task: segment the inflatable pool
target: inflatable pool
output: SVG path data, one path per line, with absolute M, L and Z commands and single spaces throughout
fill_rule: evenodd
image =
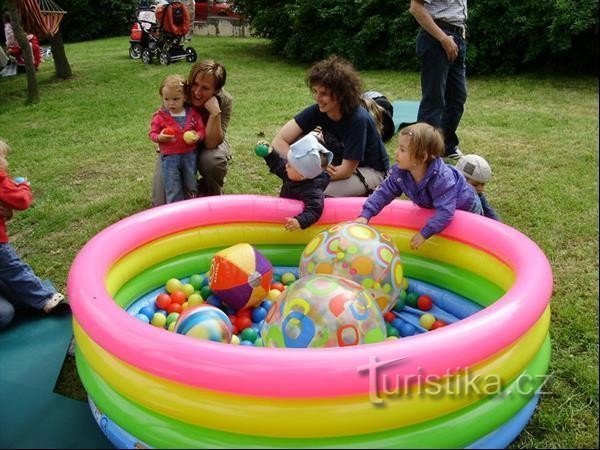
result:
M 282 218 L 298 214 L 302 203 L 273 197 L 232 195 L 187 201 L 148 210 L 125 219 L 97 234 L 78 254 L 69 273 L 68 292 L 74 317 L 77 367 L 96 418 L 115 446 L 186 447 L 475 447 L 507 445 L 526 424 L 535 407 L 549 364 L 549 302 L 552 290 L 552 273 L 545 255 L 529 238 L 504 224 L 459 211 L 449 227 L 414 253 L 408 246 L 411 235 L 430 217 L 431 212 L 397 199 L 370 223 L 393 238 L 401 254 L 406 277 L 442 287 L 479 304 L 483 309 L 451 325 L 427 333 L 374 344 L 340 348 L 306 349 L 280 349 L 231 345 L 189 338 L 147 325 L 124 310 L 138 298 L 164 284 L 166 280 L 208 270 L 212 256 L 221 249 L 244 241 L 255 246 L 277 266 L 296 266 L 305 244 L 330 225 L 355 218 L 359 214 L 364 198 L 327 199 L 322 219 L 310 229 L 291 233 L 283 229 Z

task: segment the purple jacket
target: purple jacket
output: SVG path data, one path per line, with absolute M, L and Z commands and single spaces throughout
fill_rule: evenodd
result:
M 445 164 L 441 158 L 437 158 L 431 162 L 423 179 L 417 184 L 408 170 L 401 169 L 394 163 L 386 178 L 380 185 L 368 198 L 363 206 L 361 216 L 369 220 L 376 215 L 388 204 L 403 193 L 419 207 L 435 209 L 435 213 L 427 222 L 420 232 L 426 239 L 433 235 L 442 231 L 449 223 L 453 217 L 456 209 L 471 211 L 475 201 L 475 191 L 468 183 L 463 175 L 452 166 Z

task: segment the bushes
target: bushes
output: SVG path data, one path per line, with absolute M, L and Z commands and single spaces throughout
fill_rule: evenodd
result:
M 128 35 L 138 4 L 138 0 L 55 0 L 61 7 L 68 12 L 64 17 L 61 26 L 62 35 L 65 42 L 83 41 L 113 36 Z
M 279 0 L 237 0 L 238 6 L 249 15 L 256 33 L 271 40 L 275 50 L 288 58 L 305 62 L 314 61 L 334 52 L 349 59 L 359 68 L 416 68 L 418 63 L 415 56 L 414 41 L 419 26 L 408 12 L 409 1 L 391 0 Z M 553 69 L 598 71 L 598 0 L 525 0 L 518 2 L 507 0 L 479 0 L 470 4 L 468 27 L 469 42 L 467 64 L 470 73 L 515 72 L 546 66 Z

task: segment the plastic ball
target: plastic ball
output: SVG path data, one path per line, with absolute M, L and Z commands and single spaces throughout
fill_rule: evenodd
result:
M 430 330 L 435 330 L 435 329 L 443 327 L 447 325 L 443 320 L 435 320 L 432 325 L 431 324 Z
M 166 315 L 159 312 L 156 312 L 153 316 L 150 322 L 152 325 L 157 327 L 164 328 L 164 327 L 166 323 Z
M 281 283 L 285 284 L 283 285 L 288 285 L 296 281 L 296 277 L 294 273 L 290 272 L 286 272 L 281 275 Z
M 180 305 L 184 303 L 186 301 L 187 297 L 185 293 L 181 290 L 175 290 L 170 294 L 171 300 L 172 303 L 176 303 Z
M 15 179 L 14 177 L 14 182 L 17 184 L 23 183 L 27 180 L 23 177 L 16 177 Z
M 254 342 L 258 336 L 257 332 L 254 328 L 250 327 L 245 329 L 241 332 L 241 333 L 240 337 L 242 341 L 251 341 L 249 342 L 255 343 Z
M 180 280 L 175 278 L 170 278 L 166 283 L 165 287 L 167 291 L 167 292 L 172 293 L 177 290 L 181 290 L 183 285 Z
M 157 297 L 155 301 L 156 307 L 160 309 L 166 309 L 171 303 L 172 301 L 171 296 L 165 293 L 160 293 Z
M 156 311 L 156 309 L 153 305 L 150 305 L 140 308 L 139 313 L 140 314 L 144 315 L 150 320 L 153 316 Z
M 186 298 L 193 294 L 195 291 L 196 290 L 192 284 L 188 283 L 182 285 L 182 292 L 185 294 Z
M 139 313 L 135 315 L 136 318 L 144 322 L 145 323 L 150 323 L 150 319 L 147 315 L 140 313 Z
M 383 341 L 386 337 L 386 327 L 378 305 L 365 288 L 350 280 L 334 275 L 306 275 L 290 285 L 269 311 L 261 330 L 261 336 L 266 347 L 311 348 L 350 346 Z
M 231 322 L 225 313 L 218 308 L 208 305 L 199 305 L 201 306 L 191 307 L 181 314 L 176 322 L 173 332 L 200 339 L 205 339 L 217 342 L 230 343 L 233 331 Z
M 277 301 L 282 292 L 281 290 L 275 289 L 270 289 L 267 295 L 267 298 L 272 301 Z
M 407 294 L 405 302 L 406 304 L 407 305 L 414 308 L 415 307 L 417 307 L 417 300 L 419 296 L 419 295 L 413 292 L 411 292 Z
M 266 144 L 257 144 L 255 147 L 255 153 L 257 156 L 264 157 L 268 155 L 270 150 L 268 145 Z
M 429 311 L 433 306 L 433 303 L 432 298 L 426 295 L 420 295 L 417 299 L 417 307 L 421 310 L 425 311 Z
M 183 310 L 182 304 L 176 303 L 174 302 L 167 306 L 167 311 L 169 314 L 170 315 L 172 313 L 181 313 Z
M 254 309 L 251 316 L 254 323 L 258 323 L 265 319 L 268 311 L 264 308 L 260 306 L 259 306 L 255 308 Z
M 426 313 L 420 317 L 419 322 L 425 329 L 430 330 L 432 325 L 436 320 L 436 319 L 432 314 Z
M 187 302 L 189 307 L 196 306 L 197 306 L 203 303 L 204 301 L 202 297 L 199 293 L 193 293 L 188 297 Z
M 195 290 L 200 290 L 203 285 L 205 285 L 206 281 L 207 281 L 206 277 L 200 274 L 194 274 L 190 276 L 189 283 L 193 286 Z
M 273 268 L 271 264 L 259 251 L 249 244 L 241 243 L 224 249 L 214 255 L 211 264 L 209 285 L 214 294 L 218 295 L 225 304 L 237 311 L 254 306 L 261 302 L 266 296 L 270 288 L 273 274 Z
M 234 334 L 235 335 L 232 335 L 230 343 L 235 345 L 239 345 L 240 344 L 240 340 L 238 336 Z
M 368 225 L 355 222 L 343 222 L 317 234 L 307 245 L 302 254 L 298 273 L 301 278 L 310 274 L 328 274 L 337 275 L 355 282 L 364 287 L 376 301 L 383 313 L 391 309 L 401 289 L 403 279 L 403 268 L 398 250 L 389 236 Z
M 180 313 L 176 312 L 171 312 L 173 313 L 169 313 L 166 319 L 166 325 L 168 326 L 172 323 L 176 322 L 180 315 Z

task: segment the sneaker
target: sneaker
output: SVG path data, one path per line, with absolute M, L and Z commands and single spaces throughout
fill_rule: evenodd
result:
M 458 161 L 463 155 L 462 151 L 457 147 L 455 147 L 453 152 L 446 155 L 445 157 L 453 161 Z
M 43 311 L 47 314 L 54 310 L 56 307 L 62 303 L 66 303 L 66 300 L 63 294 L 57 292 L 53 294 L 51 298 L 47 300 L 43 308 Z

